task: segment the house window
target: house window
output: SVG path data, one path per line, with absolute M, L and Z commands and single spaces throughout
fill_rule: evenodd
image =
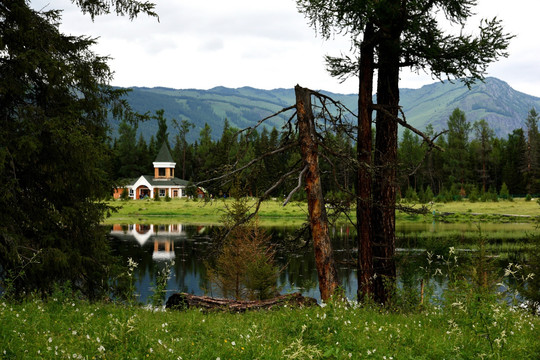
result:
M 159 189 L 159 195 L 160 197 L 164 197 L 165 195 L 165 189 Z
M 133 198 L 134 196 L 134 190 L 133 189 L 129 189 L 129 196 Z
M 162 177 L 166 177 L 165 176 L 166 172 L 165 174 L 166 169 L 164 168 L 159 168 L 158 171 L 158 176 Z

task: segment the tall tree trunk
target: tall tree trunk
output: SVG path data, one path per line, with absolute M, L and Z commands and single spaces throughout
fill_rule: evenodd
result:
M 482 155 L 482 174 L 483 184 L 482 182 L 483 189 L 483 193 L 487 192 L 486 191 L 487 173 L 486 164 L 486 160 L 485 151 L 483 148 Z
M 379 65 L 377 91 L 377 98 L 378 108 L 376 119 L 376 134 L 374 164 L 375 170 L 373 193 L 373 248 L 375 277 L 374 282 L 374 300 L 379 303 L 386 303 L 393 286 L 395 286 L 396 270 L 394 255 L 395 251 L 395 212 L 396 190 L 397 140 L 397 131 L 398 125 L 396 119 L 398 115 L 399 99 L 399 37 L 392 33 L 383 38 L 379 45 L 378 51 Z
M 372 230 L 372 216 L 371 212 L 372 200 L 371 188 L 372 184 L 372 133 L 371 129 L 372 115 L 372 104 L 374 53 L 373 37 L 374 33 L 373 24 L 367 23 L 361 48 L 359 78 L 359 94 L 358 107 L 359 111 L 358 120 L 357 151 L 357 157 L 358 165 L 356 213 L 357 220 L 358 250 L 357 268 L 358 286 L 357 296 L 359 301 L 366 297 L 370 297 L 373 293 L 373 275 Z
M 183 156 L 182 173 L 182 179 L 184 180 L 186 179 L 185 175 L 185 171 L 186 155 L 186 150 L 187 144 L 185 140 L 184 139 L 183 146 Z
M 298 126 L 301 154 L 304 163 L 307 168 L 305 175 L 305 188 L 307 195 L 309 215 L 320 291 L 322 300 L 327 301 L 333 295 L 339 284 L 331 243 L 328 230 L 328 221 L 324 203 L 320 178 L 318 160 L 318 146 L 316 140 L 314 116 L 313 116 L 311 104 L 311 90 L 300 87 L 298 84 L 295 88 Z

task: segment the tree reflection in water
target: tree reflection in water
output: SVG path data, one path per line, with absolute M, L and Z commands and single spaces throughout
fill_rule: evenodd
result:
M 157 271 L 162 269 L 166 261 L 175 260 L 175 266 L 168 284 L 168 292 L 186 292 L 199 295 L 221 296 L 213 291 L 207 279 L 204 261 L 211 251 L 212 241 L 212 234 L 219 227 L 181 224 L 158 225 L 132 224 L 130 225 L 113 225 L 111 229 L 112 245 L 113 251 L 125 261 L 130 257 L 140 264 L 134 273 L 137 279 L 136 287 L 140 295 L 139 300 L 146 304 Z M 294 236 L 295 227 L 270 227 L 266 229 L 272 236 L 273 242 L 277 244 L 276 262 L 283 270 L 280 274 L 278 281 L 282 293 L 300 291 L 304 295 L 320 299 L 316 268 L 311 244 L 292 246 L 281 246 L 286 243 L 290 245 L 289 239 Z M 416 240 L 414 233 L 434 230 L 423 228 L 428 225 L 398 229 L 397 257 L 398 275 L 398 286 L 414 297 L 419 297 L 421 280 L 426 277 L 426 249 L 442 254 L 451 246 L 455 245 L 455 240 L 441 238 L 432 244 Z M 352 226 L 343 225 L 334 227 L 331 232 L 341 286 L 348 298 L 354 299 L 357 291 L 356 262 L 356 235 Z M 494 259 L 495 269 L 501 269 L 507 266 L 508 262 L 522 256 L 518 254 L 509 254 Z M 444 275 L 431 277 L 436 291 L 445 285 Z M 461 265 L 472 259 L 471 252 L 465 253 L 459 259 Z

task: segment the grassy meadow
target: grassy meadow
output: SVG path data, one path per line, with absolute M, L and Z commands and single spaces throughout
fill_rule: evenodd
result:
M 109 204 L 119 209 L 104 221 L 108 224 L 121 223 L 165 223 L 178 222 L 204 224 L 215 224 L 219 223 L 227 205 L 231 203 L 231 199 L 218 199 L 211 201 L 196 201 L 185 199 L 174 199 L 168 202 L 164 201 L 143 200 L 111 201 Z M 467 200 L 456 202 L 426 204 L 427 215 L 412 215 L 397 211 L 396 218 L 398 222 L 417 222 L 432 221 L 434 216 L 439 220 L 447 222 L 458 222 L 477 221 L 498 223 L 503 222 L 533 222 L 540 214 L 540 205 L 535 201 L 526 201 L 522 199 L 516 199 L 512 201 L 486 202 L 476 202 L 472 203 Z M 260 224 L 265 226 L 278 225 L 298 225 L 305 221 L 307 214 L 307 204 L 303 202 L 292 202 L 283 207 L 280 200 L 269 200 L 262 203 L 259 213 Z M 422 206 L 417 204 L 402 204 L 418 208 Z M 255 199 L 250 203 L 255 206 Z
M 173 199 L 169 201 L 156 201 L 147 199 L 147 200 L 110 201 L 110 205 L 118 207 L 118 211 L 104 221 L 108 224 L 123 223 L 151 223 L 156 224 L 178 222 L 200 224 L 219 224 L 227 206 L 234 201 L 230 199 L 216 199 L 211 201 L 180 199 Z M 300 202 L 292 202 L 283 207 L 281 202 L 274 200 L 270 200 L 262 203 L 259 213 L 259 220 L 262 225 L 291 225 L 300 224 L 307 218 L 307 204 Z M 249 203 L 254 209 L 256 201 L 252 199 Z
M 94 304 L 72 299 L 51 297 L 48 301 L 30 300 L 20 303 L 0 303 L 0 358 L 7 359 L 276 359 L 537 359 L 540 352 L 540 317 L 531 315 L 520 310 L 512 310 L 506 305 L 488 304 L 486 308 L 475 308 L 472 316 L 462 303 L 410 313 L 388 312 L 368 307 L 349 306 L 339 303 L 300 309 L 290 308 L 245 313 L 203 312 L 198 310 L 176 311 L 156 311 L 146 308 L 112 304 Z

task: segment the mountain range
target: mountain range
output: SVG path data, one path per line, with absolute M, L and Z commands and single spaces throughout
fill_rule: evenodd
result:
M 247 87 L 234 89 L 223 87 L 216 87 L 208 90 L 134 87 L 127 96 L 127 100 L 136 111 L 143 113 L 164 109 L 165 117 L 169 119 L 168 127 L 171 141 L 175 132 L 171 119 L 186 119 L 196 126 L 188 133 L 188 140 L 192 142 L 198 139 L 199 133 L 206 122 L 211 127 L 213 139 L 220 138 L 226 118 L 233 127 L 242 128 L 253 125 L 262 119 L 286 107 L 294 105 L 295 99 L 294 89 L 284 89 L 264 90 Z M 422 130 L 431 123 L 436 131 L 444 129 L 449 116 L 456 107 L 464 111 L 469 122 L 485 119 L 498 137 L 505 137 L 516 128 L 524 127 L 528 112 L 532 108 L 540 109 L 540 98 L 514 90 L 504 81 L 491 77 L 468 88 L 460 82 L 439 82 L 424 86 L 418 89 L 400 89 L 400 102 L 408 123 Z M 342 103 L 357 114 L 357 94 L 337 94 L 321 91 L 325 94 Z M 139 131 L 147 139 L 157 131 L 157 122 L 147 121 L 139 125 Z M 280 127 L 293 114 L 289 112 L 277 116 L 265 122 L 267 127 Z M 118 124 L 113 121 L 112 126 L 114 134 Z

